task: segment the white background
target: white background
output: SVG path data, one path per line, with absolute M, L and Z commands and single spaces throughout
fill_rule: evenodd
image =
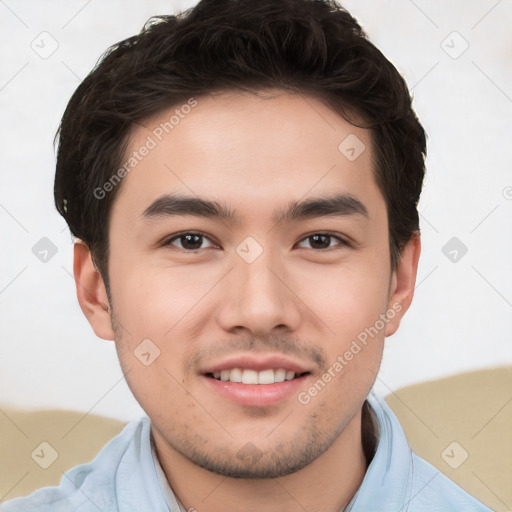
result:
M 512 364 L 511 332 L 512 322 L 512 37 L 511 32 L 512 4 L 511 0 L 391 0 L 351 0 L 343 3 L 366 29 L 371 39 L 402 72 L 413 92 L 415 108 L 429 135 L 426 185 L 420 205 L 423 247 L 415 299 L 398 333 L 388 339 L 376 390 L 383 395 L 402 386 L 470 370 Z M 54 153 L 51 141 L 70 96 L 108 46 L 137 32 L 151 15 L 168 13 L 191 6 L 196 2 L 83 0 L 53 1 L 1 0 L 0 5 L 0 113 L 1 174 L 0 203 L 0 336 L 0 404 L 28 408 L 64 408 L 106 415 L 129 421 L 142 413 L 122 378 L 113 343 L 97 339 L 78 306 L 72 278 L 72 242 L 69 232 L 53 206 Z M 443 254 L 442 247 L 455 235 L 469 250 L 455 264 Z M 32 252 L 32 247 L 43 237 L 48 237 L 59 251 L 44 264 Z M 45 60 L 30 47 L 46 36 L 46 49 L 52 43 L 45 31 L 59 44 L 57 50 Z

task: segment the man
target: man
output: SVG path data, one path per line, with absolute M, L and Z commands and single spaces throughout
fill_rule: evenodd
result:
M 161 16 L 139 34 L 114 46 L 74 93 L 61 122 L 55 189 L 56 205 L 76 237 L 74 268 L 79 304 L 98 337 L 114 341 L 126 380 L 148 417 L 131 423 L 90 462 L 68 471 L 59 487 L 43 489 L 3 505 L 2 511 L 283 511 L 489 511 L 410 450 L 400 425 L 386 404 L 371 392 L 380 364 L 385 337 L 395 333 L 412 300 L 420 248 L 417 206 L 424 176 L 425 134 L 412 109 L 410 96 L 400 74 L 368 40 L 356 21 L 336 3 L 316 0 L 209 0 L 178 16 Z

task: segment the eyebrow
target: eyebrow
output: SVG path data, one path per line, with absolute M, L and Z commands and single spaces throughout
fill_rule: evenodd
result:
M 275 224 L 288 223 L 296 221 L 322 217 L 343 217 L 351 215 L 359 215 L 368 218 L 368 211 L 364 204 L 357 198 L 347 193 L 341 193 L 330 196 L 309 198 L 301 201 L 291 201 L 287 207 L 274 213 L 272 220 Z M 233 211 L 223 204 L 214 201 L 191 196 L 165 194 L 158 198 L 142 212 L 142 217 L 148 220 L 167 217 L 188 215 L 206 218 L 219 219 L 236 225 L 240 220 Z

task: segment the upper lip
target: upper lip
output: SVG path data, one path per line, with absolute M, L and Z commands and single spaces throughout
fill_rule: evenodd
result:
M 231 370 L 235 368 L 246 369 L 257 371 L 262 371 L 270 369 L 283 369 L 287 371 L 293 371 L 297 374 L 311 372 L 311 369 L 302 364 L 282 355 L 256 355 L 254 353 L 242 355 L 232 356 L 216 362 L 211 363 L 203 368 L 201 373 L 204 374 L 219 372 L 223 370 Z

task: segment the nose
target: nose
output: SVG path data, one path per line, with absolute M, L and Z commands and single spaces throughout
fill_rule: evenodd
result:
M 254 336 L 263 337 L 270 334 L 275 330 L 292 331 L 297 329 L 301 321 L 300 300 L 293 289 L 294 285 L 293 281 L 277 259 L 265 251 L 255 262 L 248 263 L 239 257 L 235 262 L 235 266 L 226 278 L 224 296 L 218 315 L 218 322 L 225 331 L 233 333 L 244 330 L 248 331 Z

